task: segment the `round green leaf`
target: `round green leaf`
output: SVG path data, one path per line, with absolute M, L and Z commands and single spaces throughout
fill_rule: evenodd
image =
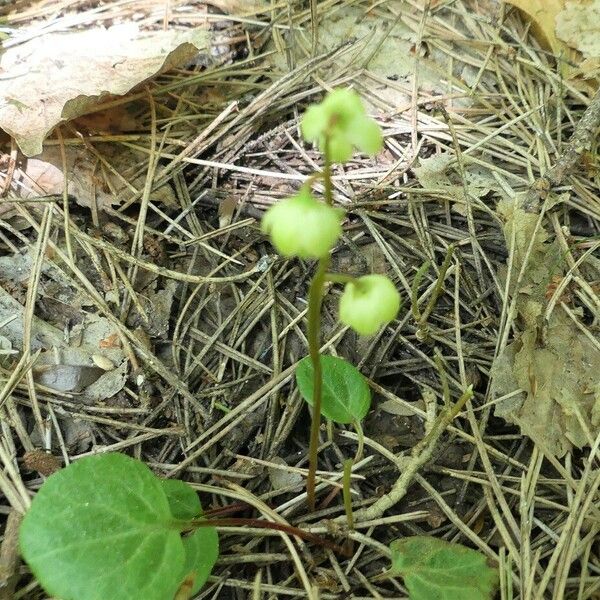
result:
M 430 600 L 434 598 L 441 600 L 490 600 L 498 583 L 498 571 L 487 564 L 486 558 L 483 554 L 459 544 L 451 543 L 429 536 L 415 536 L 394 541 L 390 546 L 392 554 L 392 573 L 402 576 L 409 593 L 411 600 Z
M 193 585 L 189 593 L 194 594 L 201 589 L 208 578 L 218 557 L 219 551 L 219 543 L 217 531 L 214 527 L 202 527 L 182 538 L 185 552 L 185 563 L 183 569 L 182 581 L 192 576 Z M 188 484 L 182 481 L 171 479 L 161 480 L 174 518 L 182 520 L 190 520 L 202 516 L 202 508 L 197 494 Z
M 199 516 L 202 511 L 201 504 L 197 494 L 188 484 L 182 481 L 173 479 L 160 480 L 167 498 L 171 513 L 175 519 L 184 520 L 190 520 Z
M 338 423 L 347 424 L 362 420 L 370 409 L 371 397 L 370 390 L 365 379 L 356 367 L 343 359 L 331 356 L 320 356 L 323 374 L 323 386 L 321 412 L 323 416 Z M 299 362 L 296 369 L 296 379 L 301 395 L 312 407 L 313 403 L 313 366 L 310 357 L 306 357 Z
M 193 573 L 194 579 L 194 583 L 191 589 L 191 594 L 197 593 L 202 587 L 207 580 L 219 555 L 219 543 L 217 531 L 214 527 L 201 527 L 188 536 L 183 539 L 186 556 L 185 560 L 184 571 L 186 577 Z
M 48 594 L 66 600 L 129 600 L 136 597 L 151 600 L 167 600 L 172 598 L 179 586 L 185 558 L 183 542 L 176 526 L 161 482 L 145 464 L 120 454 L 104 454 L 82 459 L 49 477 L 35 497 L 21 525 L 20 544 L 22 555 Z

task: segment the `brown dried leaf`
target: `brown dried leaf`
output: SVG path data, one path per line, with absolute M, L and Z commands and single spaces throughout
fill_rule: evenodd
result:
M 113 167 L 115 171 L 105 168 L 98 158 L 84 146 L 69 146 L 65 148 L 68 194 L 76 199 L 78 204 L 85 207 L 95 207 L 100 210 L 113 205 L 119 205 L 130 197 L 135 191 L 143 188 L 147 170 L 139 167 L 144 156 L 131 149 L 117 145 L 105 145 L 102 150 L 102 160 Z M 11 186 L 16 196 L 24 198 L 36 197 L 42 195 L 62 195 L 65 183 L 65 176 L 63 172 L 63 162 L 59 148 L 55 146 L 45 148 L 41 154 L 34 158 L 26 159 L 15 172 Z M 173 207 L 178 203 L 171 185 L 165 184 L 151 191 L 151 201 Z
M 47 477 L 60 469 L 62 465 L 61 459 L 43 450 L 35 449 L 36 450 L 27 451 L 23 456 L 23 463 L 25 468 L 31 471 L 37 471 L 42 475 Z
M 204 30 L 140 32 L 134 23 L 105 29 L 101 28 L 65 34 L 55 33 L 40 36 L 23 44 L 7 49 L 0 58 L 0 69 L 3 75 L 0 81 L 0 127 L 13 136 L 25 156 L 35 156 L 41 152 L 44 138 L 59 123 L 89 112 L 103 99 L 115 95 L 124 95 L 136 86 L 160 72 L 181 64 L 197 55 L 199 49 L 206 47 L 208 33 Z

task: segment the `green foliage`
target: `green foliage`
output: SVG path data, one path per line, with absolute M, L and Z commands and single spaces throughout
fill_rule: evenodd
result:
M 365 336 L 374 334 L 383 325 L 391 321 L 397 316 L 401 302 L 400 295 L 390 279 L 382 275 L 373 274 L 364 276 L 346 284 L 345 289 L 340 301 L 339 315 L 340 321 L 351 327 L 358 333 Z
M 198 573 L 194 584 L 199 587 L 209 574 L 218 552 L 218 542 L 214 528 L 202 528 L 187 538 L 182 538 L 183 522 L 201 514 L 200 502 L 192 489 L 182 482 L 160 480 L 141 462 L 120 454 L 104 454 L 82 459 L 49 477 L 33 500 L 20 528 L 20 546 L 23 557 L 47 592 L 64 600 L 128 600 L 139 598 L 146 600 L 171 600 L 186 576 L 194 570 Z
M 320 104 L 309 106 L 302 120 L 301 127 L 303 135 L 307 141 L 314 141 L 318 142 L 320 150 L 328 154 L 332 162 L 344 163 L 351 159 L 354 147 L 368 155 L 374 155 L 381 149 L 383 142 L 381 130 L 375 121 L 367 116 L 363 103 L 357 93 L 352 90 L 339 88 L 330 92 Z
M 185 551 L 185 560 L 183 572 L 185 577 L 192 576 L 194 583 L 190 590 L 191 595 L 197 593 L 202 587 L 210 575 L 219 555 L 219 544 L 217 530 L 213 527 L 201 527 L 182 539 Z
M 322 415 L 338 423 L 347 424 L 361 421 L 365 416 L 370 408 L 371 400 L 370 390 L 364 378 L 357 368 L 341 358 L 330 356 L 321 356 L 320 360 L 323 373 L 323 389 L 321 409 Z M 306 357 L 299 362 L 296 371 L 296 379 L 301 395 L 311 406 L 313 402 L 313 367 L 310 357 Z
M 202 512 L 201 505 L 198 496 L 190 486 L 182 481 L 171 479 L 159 480 L 166 496 L 172 516 L 176 519 L 183 521 L 188 521 L 196 518 L 200 516 Z
M 281 255 L 288 257 L 296 256 L 302 258 L 319 258 L 328 254 L 342 234 L 341 223 L 343 212 L 315 199 L 312 195 L 308 187 L 304 186 L 295 196 L 279 202 L 267 211 L 262 220 L 262 230 L 269 235 L 274 246 Z
M 410 595 L 410 600 L 490 600 L 498 584 L 498 570 L 488 566 L 485 556 L 478 552 L 461 545 L 447 542 L 430 536 L 414 536 L 395 541 L 390 546 L 392 557 L 392 573 L 402 576 Z
M 190 590 L 190 594 L 195 594 L 206 582 L 218 557 L 219 551 L 218 535 L 214 527 L 201 527 L 182 538 L 185 551 L 185 561 L 183 571 L 184 577 L 192 577 L 194 583 Z M 198 518 L 203 514 L 199 498 L 192 488 L 184 482 L 177 480 L 167 479 L 161 481 L 168 500 L 173 517 L 183 521 L 187 521 Z

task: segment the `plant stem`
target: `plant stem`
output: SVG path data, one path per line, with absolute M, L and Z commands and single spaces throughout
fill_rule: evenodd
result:
M 288 524 L 252 518 L 246 518 L 227 517 L 223 518 L 204 518 L 194 519 L 186 523 L 186 530 L 208 527 L 224 527 L 222 528 L 245 526 L 282 532 L 316 544 L 323 547 L 330 549 L 337 553 L 346 556 L 347 554 L 344 549 L 329 540 L 312 533 Z
M 454 405 L 440 414 L 425 437 L 414 446 L 409 457 L 397 457 L 397 464 L 401 474 L 389 492 L 385 494 L 369 507 L 361 509 L 354 514 L 355 522 L 372 521 L 381 517 L 385 511 L 397 504 L 405 495 L 412 480 L 420 468 L 430 460 L 439 438 L 465 405 L 473 397 L 472 386 L 469 386 Z M 343 521 L 344 517 L 338 517 L 336 521 Z
M 313 367 L 313 405 L 309 447 L 309 467 L 307 481 L 307 497 L 309 508 L 314 512 L 316 503 L 315 494 L 317 461 L 322 394 L 322 369 L 320 361 L 320 345 L 321 311 L 323 288 L 326 281 L 327 270 L 330 264 L 330 255 L 320 258 L 316 271 L 310 286 L 308 308 L 308 330 L 307 334 L 309 349 L 309 353 Z M 324 195 L 325 201 L 328 205 L 333 206 L 333 187 L 331 173 L 331 161 L 329 147 L 329 137 L 326 135 L 324 147 L 324 165 L 322 173 L 324 188 Z
M 322 388 L 322 368 L 320 358 L 320 337 L 322 292 L 326 273 L 331 258 L 327 256 L 320 259 L 314 276 L 310 286 L 308 308 L 308 330 L 307 334 L 309 349 L 309 353 L 313 367 L 313 405 L 309 447 L 309 467 L 307 481 L 307 497 L 310 510 L 315 511 L 315 494 L 318 446 L 319 442 L 319 431 L 321 412 Z
M 344 461 L 343 476 L 343 499 L 348 527 L 350 531 L 354 530 L 354 523 L 351 493 L 351 480 L 353 461 L 351 458 Z
M 331 161 L 329 147 L 329 139 L 330 138 L 326 137 L 324 147 L 324 166 L 323 171 L 324 191 L 324 195 L 326 203 L 331 206 L 333 205 L 333 186 L 331 172 Z
M 357 442 L 358 440 L 357 451 L 354 460 L 355 462 L 359 462 L 362 459 L 364 451 L 364 432 L 362 428 L 361 424 L 359 420 L 355 420 L 353 423 L 357 434 Z
M 307 334 L 309 349 L 309 353 L 313 367 L 313 405 L 309 446 L 309 467 L 306 486 L 308 504 L 311 511 L 315 510 L 316 502 L 315 493 L 320 421 L 321 413 L 322 389 L 322 369 L 320 359 L 320 346 L 321 310 L 323 290 L 326 279 L 327 270 L 330 264 L 330 255 L 320 258 L 315 274 L 310 285 L 308 307 L 308 330 Z M 325 201 L 328 205 L 333 206 L 333 187 L 331 175 L 331 161 L 329 147 L 329 137 L 326 135 L 324 147 L 324 165 L 322 174 L 324 185 L 324 195 Z

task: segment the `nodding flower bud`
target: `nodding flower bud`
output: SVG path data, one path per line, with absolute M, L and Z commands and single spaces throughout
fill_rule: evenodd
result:
M 302 134 L 306 140 L 318 142 L 319 147 L 322 152 L 328 152 L 330 160 L 337 163 L 345 163 L 351 158 L 354 148 L 368 155 L 374 155 L 381 149 L 383 142 L 382 132 L 379 126 L 374 120 L 367 116 L 365 108 L 358 94 L 352 90 L 340 88 L 329 93 L 320 104 L 310 106 L 305 113 L 301 123 Z
M 309 188 L 305 186 L 294 196 L 279 202 L 267 211 L 262 220 L 262 231 L 270 236 L 271 241 L 278 252 L 285 257 L 320 258 L 328 254 L 341 235 L 342 231 L 341 223 L 343 218 L 344 211 L 332 207 L 316 199 L 311 193 Z
M 391 321 L 397 316 L 401 302 L 400 295 L 393 283 L 387 276 L 373 274 L 358 278 L 346 284 L 345 289 L 340 301 L 339 312 L 340 321 L 349 326 L 362 336 L 374 335 L 380 327 Z

